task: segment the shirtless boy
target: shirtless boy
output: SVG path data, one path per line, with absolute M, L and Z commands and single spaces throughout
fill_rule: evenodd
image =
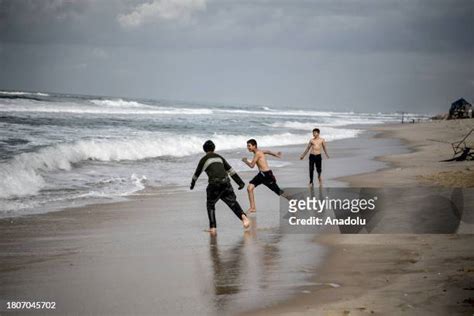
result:
M 255 200 L 254 195 L 254 190 L 258 185 L 263 184 L 278 195 L 282 195 L 283 191 L 279 187 L 273 174 L 269 167 L 266 159 L 265 154 L 271 155 L 280 158 L 281 156 L 281 152 L 274 153 L 274 152 L 267 150 L 262 150 L 258 149 L 256 139 L 251 139 L 247 141 L 247 150 L 255 154 L 251 162 L 245 157 L 241 160 L 251 168 L 253 168 L 257 165 L 259 172 L 250 182 L 247 188 L 249 197 L 250 207 L 247 212 L 256 212 Z
M 320 130 L 316 127 L 313 131 L 313 138 L 309 142 L 305 150 L 299 159 L 303 160 L 307 153 L 310 151 L 309 162 L 309 169 L 310 181 L 309 185 L 313 186 L 314 165 L 316 165 L 316 169 L 318 174 L 319 185 L 322 186 L 321 169 L 322 161 L 321 152 L 321 148 L 323 149 L 326 156 L 329 160 L 329 156 L 326 149 L 326 143 L 324 139 L 320 137 Z

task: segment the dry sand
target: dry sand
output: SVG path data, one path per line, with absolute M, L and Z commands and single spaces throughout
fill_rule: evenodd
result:
M 448 187 L 474 187 L 474 161 L 454 162 L 439 162 L 453 157 L 452 142 L 460 141 L 474 126 L 474 119 L 465 120 L 435 121 L 418 124 L 404 124 L 383 126 L 372 129 L 380 133 L 377 137 L 401 139 L 411 148 L 411 152 L 407 153 L 384 156 L 377 158 L 381 161 L 390 163 L 390 168 L 373 173 L 367 173 L 341 178 L 340 180 L 347 181 L 353 186 L 377 187 L 419 185 L 436 185 Z M 466 141 L 466 145 L 474 149 L 474 131 Z

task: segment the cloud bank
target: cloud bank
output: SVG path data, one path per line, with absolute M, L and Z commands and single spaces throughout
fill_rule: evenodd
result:
M 474 100 L 474 39 L 472 35 L 474 16 L 474 0 L 354 0 L 350 1 L 328 0 L 218 0 L 118 0 L 110 1 L 88 0 L 0 0 L 0 89 L 24 89 L 93 94 L 177 99 L 182 100 L 291 106 L 296 105 L 355 110 L 384 110 L 443 109 L 453 100 L 461 96 Z
M 162 21 L 176 21 L 180 23 L 188 23 L 194 13 L 205 10 L 206 6 L 206 0 L 158 0 L 150 3 L 146 3 L 140 4 L 133 9 L 132 12 L 125 14 L 120 14 L 117 19 L 122 26 L 128 28 L 134 28 L 149 23 L 156 23 Z

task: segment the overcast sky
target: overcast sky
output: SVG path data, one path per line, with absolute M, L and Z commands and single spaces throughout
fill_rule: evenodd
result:
M 392 1 L 370 0 L 313 0 L 254 0 L 151 0 L 147 1 L 125 0 L 0 0 L 0 89 L 26 90 L 209 102 L 228 104 L 256 104 L 274 106 L 309 106 L 319 109 L 370 111 L 407 110 L 421 112 L 446 111 L 450 103 L 461 96 L 474 102 L 474 0 L 408 0 Z

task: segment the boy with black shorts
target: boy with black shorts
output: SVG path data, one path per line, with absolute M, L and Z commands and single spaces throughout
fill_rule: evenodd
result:
M 248 228 L 250 226 L 250 222 L 246 215 L 239 204 L 236 200 L 236 197 L 229 179 L 228 174 L 239 186 L 239 190 L 243 188 L 246 185 L 225 159 L 214 152 L 215 148 L 215 144 L 210 140 L 204 142 L 203 149 L 207 154 L 200 160 L 192 179 L 190 188 L 192 191 L 200 174 L 205 171 L 208 176 L 208 185 L 206 190 L 207 194 L 207 208 L 210 225 L 209 233 L 215 234 L 216 230 L 215 205 L 219 199 L 222 199 L 232 210 L 238 218 L 242 221 L 244 228 Z
M 268 154 L 280 158 L 281 156 L 281 152 L 275 153 L 271 151 L 267 150 L 258 150 L 256 139 L 251 139 L 247 141 L 247 149 L 255 154 L 251 162 L 245 157 L 241 160 L 251 168 L 254 168 L 257 164 L 259 172 L 250 182 L 247 188 L 249 197 L 250 207 L 248 212 L 256 212 L 255 200 L 254 195 L 254 190 L 258 185 L 263 184 L 278 195 L 282 195 L 283 191 L 279 187 L 273 174 L 269 167 L 266 159 L 265 154 Z
M 301 160 L 303 160 L 309 150 L 310 151 L 309 162 L 309 174 L 310 180 L 309 185 L 313 187 L 314 169 L 315 165 L 318 176 L 319 185 L 322 186 L 322 179 L 321 175 L 322 171 L 322 162 L 321 149 L 323 149 L 326 156 L 329 160 L 329 156 L 326 147 L 326 143 L 324 139 L 320 137 L 320 130 L 316 127 L 313 131 L 313 138 L 309 142 L 304 152 L 300 157 Z

